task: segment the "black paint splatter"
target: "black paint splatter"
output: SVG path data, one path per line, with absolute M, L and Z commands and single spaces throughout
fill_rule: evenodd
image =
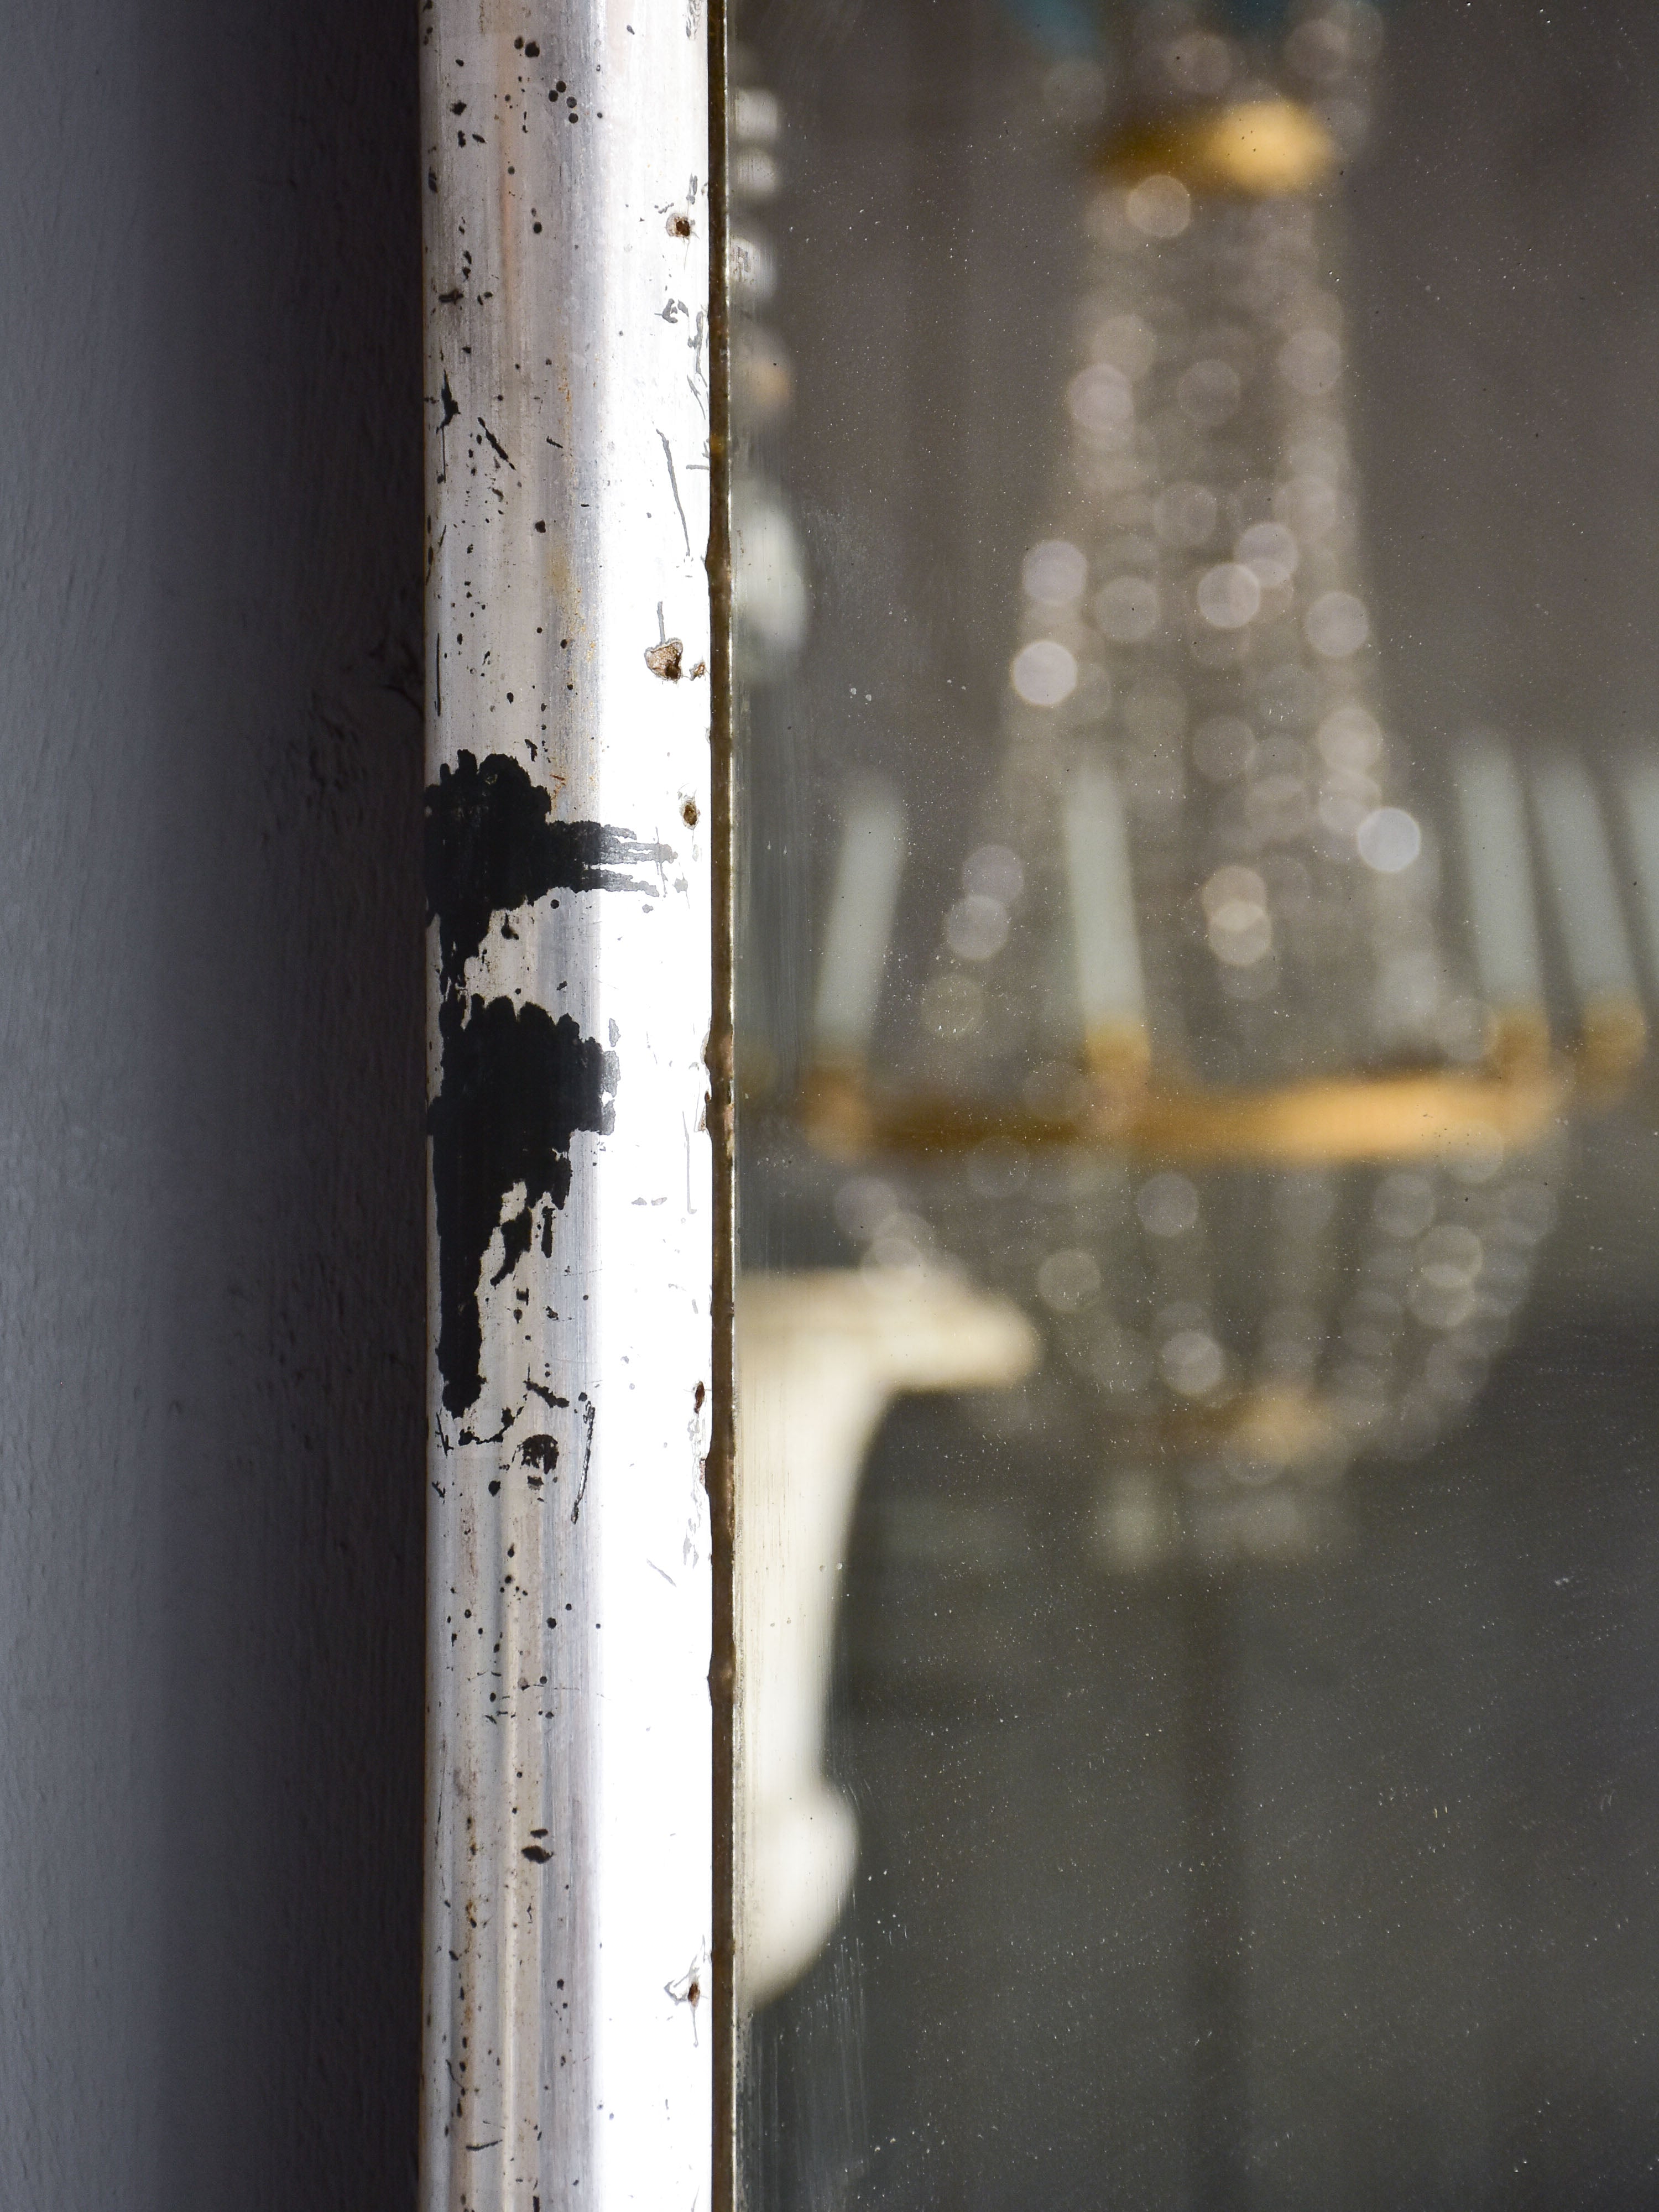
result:
M 584 1427 L 584 1455 L 580 1485 L 571 1512 L 572 1524 L 579 1521 L 581 1506 L 586 1498 L 592 1455 L 593 1440 L 598 1409 L 585 1391 L 579 1393 Z
M 517 473 L 516 469 L 505 448 L 489 428 L 484 418 L 478 417 L 479 426 L 491 447 L 503 461 Z
M 520 1455 L 522 1461 L 540 1468 L 544 1474 L 556 1469 L 558 1455 L 557 1440 L 550 1435 L 544 1433 L 525 1437 L 520 1447 Z
M 533 1208 L 543 1200 L 562 1208 L 573 1179 L 570 1151 L 575 1131 L 611 1133 L 620 1068 L 616 1054 L 582 1034 L 571 1016 L 555 1019 L 538 1006 L 474 998 L 465 1018 L 446 1021 L 442 1086 L 428 1109 L 439 1255 L 440 1332 L 437 1355 L 444 1406 L 453 1415 L 464 1414 L 482 1390 L 482 1331 L 479 1297 L 484 1255 L 496 1227 L 501 1227 L 507 1255 L 503 1273 L 528 1249 Z M 522 1209 L 507 1221 L 501 1218 L 507 1196 L 521 1182 L 526 1194 Z
M 446 1000 L 461 990 L 465 962 L 481 949 L 494 913 L 516 909 L 559 888 L 571 892 L 619 889 L 653 896 L 656 885 L 618 871 L 666 865 L 677 857 L 670 847 L 641 842 L 632 830 L 590 822 L 553 821 L 550 796 L 512 758 L 491 753 L 480 763 L 464 750 L 453 770 L 445 765 L 426 794 L 425 861 L 428 917 L 440 922 L 441 976 Z

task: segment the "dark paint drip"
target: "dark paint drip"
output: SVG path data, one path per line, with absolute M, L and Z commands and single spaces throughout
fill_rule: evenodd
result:
M 445 1408 L 458 1417 L 472 1407 L 482 1389 L 481 1276 L 491 1236 L 501 1226 L 508 1259 L 496 1281 L 529 1249 L 533 1208 L 544 1202 L 562 1208 L 573 1180 L 570 1150 L 575 1131 L 611 1133 L 620 1069 L 617 1055 L 582 1033 L 571 1016 L 556 1019 L 538 1006 L 474 998 L 465 1018 L 445 1020 L 442 1086 L 428 1109 L 439 1255 L 440 1330 L 437 1354 Z M 526 1194 L 522 1209 L 506 1222 L 501 1217 L 507 1194 L 522 1182 Z
M 438 781 L 426 792 L 425 864 L 428 918 L 440 923 L 441 980 L 446 998 L 462 990 L 465 962 L 481 949 L 495 913 L 515 910 L 555 890 L 625 890 L 654 896 L 656 885 L 617 871 L 666 865 L 677 857 L 671 847 L 640 841 L 632 830 L 591 822 L 553 821 L 550 796 L 512 758 L 492 753 L 480 762 L 463 750 L 454 768 L 441 766 Z
M 573 1524 L 579 1521 L 581 1506 L 586 1498 L 592 1455 L 593 1439 L 598 1408 L 585 1391 L 579 1394 L 584 1427 L 584 1452 L 580 1486 L 572 1510 L 571 1517 Z

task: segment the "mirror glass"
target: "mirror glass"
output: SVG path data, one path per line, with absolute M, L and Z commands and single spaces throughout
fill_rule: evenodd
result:
M 1626 0 L 1540 10 L 1321 0 L 750 0 L 737 17 L 732 112 L 738 961 L 740 2184 L 750 2210 L 1551 2207 L 1649 2203 L 1659 2163 L 1659 1155 L 1650 1030 L 1659 1012 L 1659 570 L 1651 395 L 1659 374 L 1659 18 Z

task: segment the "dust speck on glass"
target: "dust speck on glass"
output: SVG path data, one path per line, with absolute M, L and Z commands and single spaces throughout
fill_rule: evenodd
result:
M 738 723 L 738 1878 L 741 2190 L 754 2209 L 1642 2205 L 1659 2170 L 1659 1097 L 1648 1039 L 1659 1005 L 1659 578 L 1648 394 L 1659 362 L 1659 123 L 1633 88 L 1659 61 L 1659 26 L 1626 0 L 1536 16 L 1351 0 L 750 0 L 738 13 L 731 120 L 734 612 Z

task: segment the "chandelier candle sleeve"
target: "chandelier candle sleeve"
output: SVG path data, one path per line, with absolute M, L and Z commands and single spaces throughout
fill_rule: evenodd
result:
M 1482 742 L 1462 748 L 1453 766 L 1476 969 L 1483 997 L 1495 1018 L 1520 1012 L 1532 1017 L 1543 1006 L 1542 968 L 1525 799 L 1518 771 L 1506 746 Z
M 1574 991 L 1583 1009 L 1607 1000 L 1636 1000 L 1637 981 L 1613 864 L 1600 803 L 1583 763 L 1562 758 L 1544 763 L 1534 773 L 1533 794 L 1546 872 L 1559 922 Z
M 874 783 L 854 789 L 846 807 L 821 965 L 814 1025 L 817 1053 L 828 1063 L 859 1062 L 866 1057 L 873 1033 L 905 859 L 906 829 L 903 808 L 890 789 Z
M 1119 1054 L 1128 1042 L 1144 1038 L 1146 1007 L 1129 850 L 1120 787 L 1109 768 L 1090 764 L 1075 771 L 1067 787 L 1064 818 L 1066 869 L 1070 900 L 1076 985 L 1087 1054 L 1091 1061 Z
M 1644 759 L 1631 765 L 1622 780 L 1621 794 L 1645 937 L 1645 951 L 1650 975 L 1659 978 L 1659 764 Z

